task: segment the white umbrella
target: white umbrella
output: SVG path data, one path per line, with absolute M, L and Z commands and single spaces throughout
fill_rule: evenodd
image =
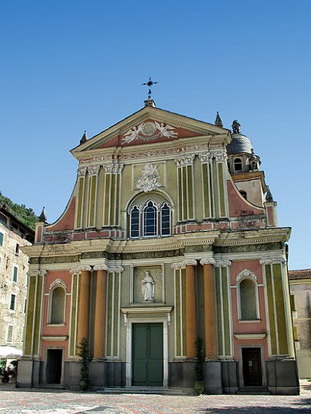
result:
M 0 358 L 5 359 L 12 359 L 19 358 L 22 354 L 22 350 L 16 348 L 11 346 L 0 346 Z

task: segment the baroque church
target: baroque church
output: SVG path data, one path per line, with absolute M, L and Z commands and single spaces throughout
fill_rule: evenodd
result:
M 95 390 L 116 387 L 151 387 L 178 388 L 190 393 L 196 380 L 197 340 L 202 337 L 203 351 L 204 392 L 212 394 L 233 393 L 253 389 L 274 394 L 297 394 L 299 389 L 294 347 L 288 284 L 286 243 L 290 236 L 290 228 L 277 226 L 276 206 L 260 166 L 260 159 L 254 152 L 251 140 L 240 132 L 240 124 L 234 120 L 231 131 L 223 127 L 219 114 L 213 124 L 157 108 L 149 95 L 143 108 L 88 140 L 85 133 L 78 146 L 70 152 L 78 161 L 77 177 L 72 194 L 61 217 L 52 224 L 47 224 L 44 211 L 37 225 L 34 245 L 22 249 L 30 256 L 27 316 L 24 343 L 24 354 L 19 363 L 17 385 L 23 387 L 56 386 L 75 390 L 79 385 L 79 348 L 82 338 L 87 338 L 89 351 L 89 388 Z

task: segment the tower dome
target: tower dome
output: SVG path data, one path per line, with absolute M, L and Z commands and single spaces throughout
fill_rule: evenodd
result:
M 239 154 L 243 153 L 252 154 L 253 150 L 253 147 L 251 142 L 249 138 L 246 136 L 240 133 L 240 125 L 237 120 L 234 120 L 232 124 L 232 128 L 233 132 L 232 136 L 232 140 L 227 146 L 227 154 L 230 155 Z

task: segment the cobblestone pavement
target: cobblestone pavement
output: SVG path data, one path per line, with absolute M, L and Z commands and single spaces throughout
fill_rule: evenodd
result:
M 81 414 L 85 413 L 124 414 L 165 414 L 173 413 L 178 414 L 197 413 L 221 413 L 225 414 L 236 413 L 254 414 L 293 413 L 297 414 L 304 413 L 311 413 L 311 381 L 303 381 L 300 396 L 242 395 L 185 396 L 152 395 L 122 394 L 115 395 L 86 392 L 87 393 L 62 391 L 15 389 L 13 384 L 0 385 L 0 414 L 5 413 L 28 413 L 63 414 L 70 413 Z

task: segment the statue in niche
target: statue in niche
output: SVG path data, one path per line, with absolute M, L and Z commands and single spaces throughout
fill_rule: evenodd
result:
M 141 281 L 142 287 L 143 302 L 154 302 L 155 290 L 155 282 L 149 271 L 146 271 L 146 273 L 145 278 Z

